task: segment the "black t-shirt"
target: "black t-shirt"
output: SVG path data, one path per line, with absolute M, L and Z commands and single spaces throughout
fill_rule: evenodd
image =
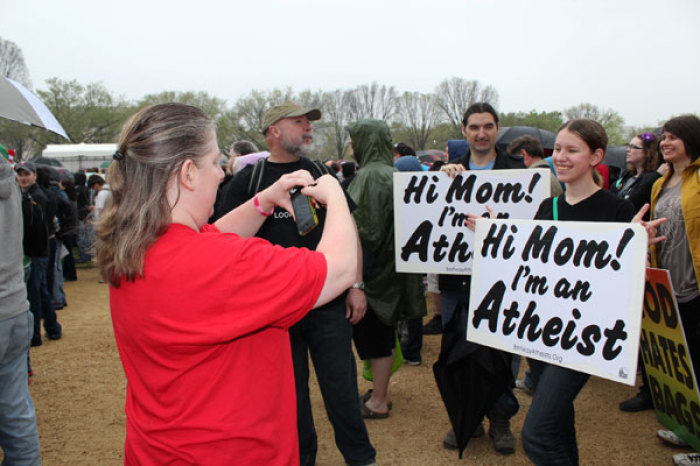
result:
M 635 213 L 633 204 L 629 201 L 620 198 L 606 190 L 600 189 L 587 198 L 573 205 L 568 204 L 564 195 L 558 196 L 557 202 L 558 210 L 558 220 L 573 221 L 600 222 L 629 222 L 634 217 Z M 535 220 L 553 220 L 553 198 L 548 198 L 541 203 L 535 216 Z
M 254 185 L 249 193 L 250 179 L 255 165 L 248 165 L 236 174 L 227 185 L 225 194 L 219 210 L 216 214 L 218 218 L 244 203 L 258 192 L 270 186 L 283 175 L 300 169 L 304 169 L 310 172 L 314 179 L 328 173 L 309 159 L 301 157 L 297 162 L 283 163 L 275 163 L 265 159 L 263 170 L 258 190 Z M 325 209 L 321 208 L 316 209 L 320 225 L 305 236 L 299 235 L 292 215 L 283 208 L 276 207 L 272 216 L 267 218 L 256 235 L 278 245 L 286 247 L 304 247 L 315 250 L 321 238 L 326 214 Z M 354 210 L 356 206 L 350 197 L 346 195 L 350 209 Z

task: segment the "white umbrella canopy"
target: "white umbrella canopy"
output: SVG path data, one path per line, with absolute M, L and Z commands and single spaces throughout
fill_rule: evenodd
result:
M 8 78 L 0 76 L 0 117 L 26 124 L 44 128 L 70 140 L 62 126 L 42 101 L 34 94 L 19 83 Z

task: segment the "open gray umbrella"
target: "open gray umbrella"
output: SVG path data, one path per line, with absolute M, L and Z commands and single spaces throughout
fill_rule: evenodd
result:
M 549 151 L 553 150 L 556 137 L 556 133 L 538 128 L 526 126 L 513 126 L 511 127 L 501 127 L 497 139 L 497 144 L 505 150 L 510 143 L 517 138 L 524 135 L 529 135 L 540 141 L 544 149 Z
M 62 126 L 42 101 L 34 94 L 19 83 L 8 78 L 0 76 L 0 117 L 6 118 L 18 122 L 43 128 L 53 132 L 63 137 L 68 140 L 70 140 Z

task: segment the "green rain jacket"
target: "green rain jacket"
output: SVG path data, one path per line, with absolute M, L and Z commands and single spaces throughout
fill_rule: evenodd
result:
M 422 289 L 420 275 L 397 273 L 395 265 L 393 192 L 393 175 L 394 171 L 391 139 L 389 129 L 383 121 L 375 120 L 362 120 L 352 124 L 349 129 L 354 156 L 359 165 L 360 169 L 348 188 L 348 192 L 358 206 L 354 213 L 363 251 L 363 278 L 368 306 L 385 325 L 395 325 L 398 321 L 410 319 L 426 315 L 426 304 Z

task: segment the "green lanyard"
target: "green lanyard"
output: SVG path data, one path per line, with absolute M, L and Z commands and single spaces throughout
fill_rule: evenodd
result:
M 557 196 L 553 198 L 553 220 L 558 220 L 558 196 Z

